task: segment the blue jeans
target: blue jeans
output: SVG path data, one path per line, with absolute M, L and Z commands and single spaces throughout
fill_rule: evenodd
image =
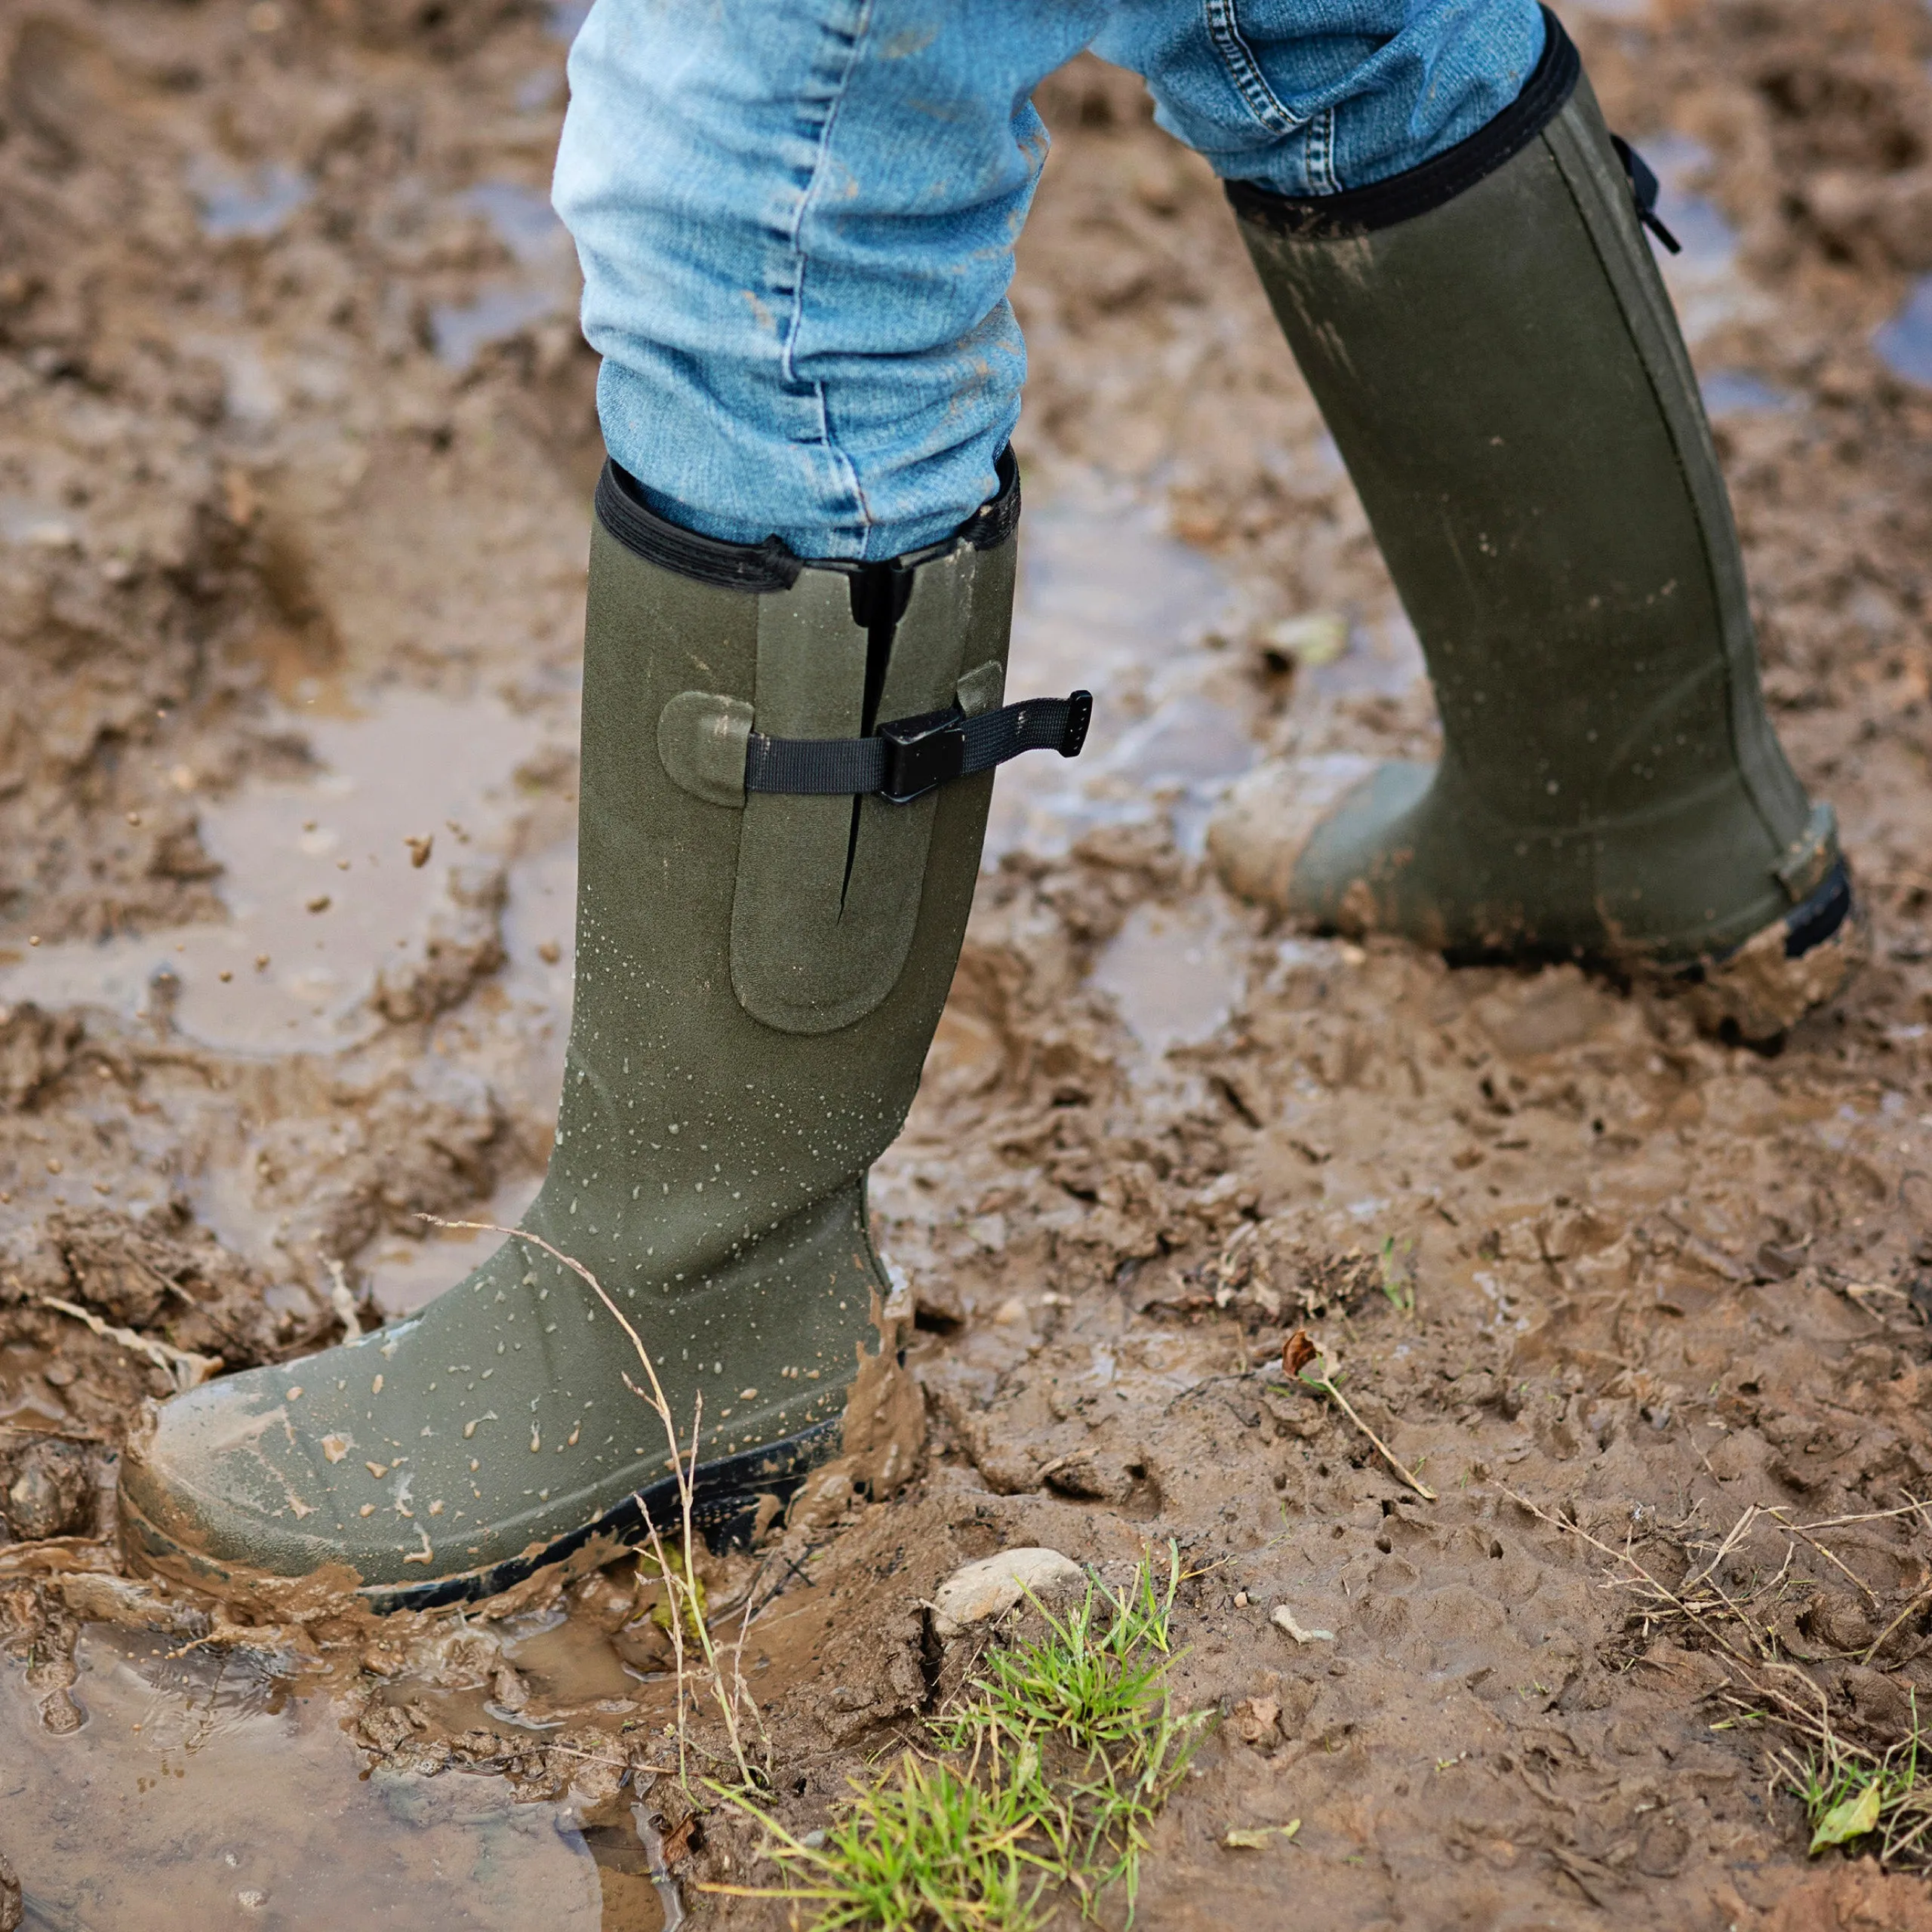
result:
M 604 358 L 598 394 L 606 445 L 663 515 L 708 536 L 753 543 L 774 534 L 804 557 L 878 561 L 944 538 L 995 491 L 994 462 L 1017 424 L 1026 352 L 1007 297 L 1016 241 L 1046 157 L 1048 137 L 1029 98 L 1041 78 L 1085 47 L 1146 78 L 1162 127 L 1203 155 L 1218 174 L 1300 196 L 1360 186 L 1408 169 L 1475 132 L 1512 101 L 1540 56 L 1544 29 L 1535 0 L 596 0 L 568 60 L 571 97 L 555 175 L 555 205 L 576 240 L 585 279 L 584 334 Z

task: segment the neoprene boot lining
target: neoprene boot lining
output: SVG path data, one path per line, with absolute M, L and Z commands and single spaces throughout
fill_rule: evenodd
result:
M 919 1398 L 895 1374 L 891 1285 L 867 1235 L 865 1175 L 903 1121 L 955 966 L 979 864 L 992 774 L 964 774 L 898 804 L 877 795 L 746 791 L 749 740 L 864 741 L 868 695 L 883 721 L 944 715 L 955 735 L 999 712 L 1012 596 L 1018 484 L 1009 459 L 1001 494 L 949 542 L 897 564 L 897 608 L 884 623 L 858 608 L 850 570 L 694 537 L 654 518 L 609 470 L 598 491 L 586 632 L 576 997 L 556 1140 L 546 1180 L 522 1226 L 589 1269 L 649 1348 L 684 1435 L 702 1396 L 697 1520 L 716 1537 L 776 1507 L 813 1466 L 842 1455 L 859 1484 L 888 1487 L 908 1475 L 920 1427 Z M 206 1584 L 329 1573 L 383 1610 L 479 1597 L 579 1551 L 595 1561 L 671 1503 L 669 1451 L 660 1420 L 625 1384 L 641 1368 L 618 1324 L 587 1285 L 534 1242 L 515 1239 L 419 1313 L 310 1359 L 232 1377 L 168 1401 L 138 1429 L 122 1465 L 122 1518 L 133 1549 Z
M 1784 758 L 1764 709 L 1737 537 L 1690 366 L 1641 226 L 1647 171 L 1620 157 L 1562 28 L 1547 14 L 1545 54 L 1513 107 L 1462 145 L 1403 177 L 1331 196 L 1297 200 L 1235 183 L 1229 195 L 1275 312 L 1345 460 L 1426 654 L 1442 723 L 1443 756 L 1435 767 L 1333 759 L 1264 766 L 1238 786 L 1210 834 L 1228 882 L 1316 929 L 1397 933 L 1461 958 L 1572 958 L 1697 980 L 1708 1013 L 1755 1037 L 1780 1029 L 1836 989 L 1850 967 L 1858 924 L 1829 808 L 1812 808 Z

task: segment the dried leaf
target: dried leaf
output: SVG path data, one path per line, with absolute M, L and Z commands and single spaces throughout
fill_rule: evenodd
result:
M 677 1826 L 664 1835 L 662 1842 L 663 1859 L 666 1865 L 680 1862 L 690 1854 L 699 1815 L 694 1812 L 687 1816 Z
M 1878 1783 L 1875 1779 L 1857 1795 L 1841 1801 L 1827 1812 L 1816 1828 L 1808 1850 L 1813 1855 L 1829 1847 L 1844 1844 L 1873 1831 L 1880 1822 L 1881 1793 Z
M 1303 1329 L 1297 1327 L 1285 1339 L 1283 1347 L 1283 1372 L 1291 1378 L 1297 1377 L 1303 1367 L 1319 1354 L 1316 1346 Z
M 1301 1821 L 1297 1817 L 1284 1825 L 1253 1828 L 1229 1828 L 1221 1841 L 1224 1847 L 1232 1849 L 1263 1850 L 1278 1841 L 1284 1843 L 1293 1839 L 1300 1830 Z

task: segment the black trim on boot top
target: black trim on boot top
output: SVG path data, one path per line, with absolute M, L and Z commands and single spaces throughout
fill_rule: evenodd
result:
M 1544 8 L 1545 45 L 1540 62 L 1515 102 L 1469 137 L 1417 167 L 1380 182 L 1320 196 L 1289 197 L 1250 182 L 1228 181 L 1224 191 L 1238 216 L 1275 232 L 1299 238 L 1331 239 L 1362 235 L 1417 217 L 1451 201 L 1498 169 L 1534 140 L 1569 100 L 1581 74 L 1580 57 L 1555 15 Z
M 757 594 L 787 591 L 806 568 L 832 571 L 853 576 L 880 570 L 901 574 L 963 546 L 980 550 L 995 549 L 1014 534 L 1022 507 L 1018 466 L 1009 445 L 995 460 L 998 491 L 946 540 L 881 564 L 801 558 L 775 535 L 756 545 L 730 543 L 690 531 L 651 509 L 636 479 L 608 457 L 596 485 L 594 502 L 596 515 L 611 537 L 642 560 L 709 586 Z

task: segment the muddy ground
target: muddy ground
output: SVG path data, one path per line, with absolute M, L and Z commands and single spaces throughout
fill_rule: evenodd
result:
M 1043 89 L 1055 147 L 1014 297 L 1032 350 L 1022 451 L 1031 501 L 1016 675 L 1101 693 L 1094 749 L 1078 777 L 1003 777 L 989 870 L 947 1016 L 911 1122 L 875 1177 L 883 1245 L 909 1272 L 930 1422 L 919 1478 L 889 1501 L 820 1494 L 764 1550 L 721 1567 L 714 1596 L 754 1607 L 746 1667 L 769 1730 L 774 1790 L 796 1829 L 891 1751 L 957 1669 L 934 1644 L 921 1601 L 958 1562 L 1015 1542 L 1115 1564 L 1174 1538 L 1195 1574 L 1183 1592 L 1177 1692 L 1224 1714 L 1160 1826 L 1140 1920 L 1152 1926 L 1932 1926 L 1924 1881 L 1835 1854 L 1808 1863 L 1798 1804 L 1770 1775 L 1788 1730 L 1749 1712 L 1815 1709 L 1872 1746 L 1909 1728 L 1914 1694 L 1932 1690 L 1932 17 L 1914 0 L 1673 0 L 1569 11 L 1613 124 L 1643 140 L 1690 243 L 1674 285 L 1736 493 L 1763 632 L 1767 687 L 1807 782 L 1836 804 L 1875 924 L 1874 961 L 1835 1009 L 1763 1053 L 1699 1037 L 1681 1008 L 1573 971 L 1451 971 L 1399 946 L 1311 941 L 1228 900 L 1206 872 L 1201 834 L 1218 789 L 1257 755 L 1426 748 L 1432 726 L 1419 663 L 1344 479 L 1203 169 L 1150 126 L 1138 86 L 1091 62 Z M 0 1850 L 20 1869 L 30 1927 L 386 1923 L 632 1927 L 660 1922 L 650 1870 L 667 1868 L 699 1921 L 784 1922 L 776 1908 L 722 1906 L 704 1881 L 769 1880 L 755 1829 L 714 1811 L 696 1820 L 668 1775 L 665 1684 L 623 1572 L 561 1598 L 543 1585 L 469 1618 L 241 1629 L 119 1574 L 109 1509 L 115 1441 L 136 1404 L 204 1371 L 300 1352 L 412 1304 L 463 1272 L 423 1214 L 502 1218 L 534 1189 L 553 1103 L 568 998 L 576 654 L 592 480 L 594 368 L 571 323 L 573 266 L 543 207 L 569 20 L 495 0 L 17 0 L 0 14 Z M 1406 1488 L 1318 1397 L 1279 1386 L 1284 1335 L 1304 1324 L 1340 1356 L 1362 1418 L 1438 1493 Z M 1303 1821 L 1292 1846 L 1220 1848 L 1229 1827 Z

